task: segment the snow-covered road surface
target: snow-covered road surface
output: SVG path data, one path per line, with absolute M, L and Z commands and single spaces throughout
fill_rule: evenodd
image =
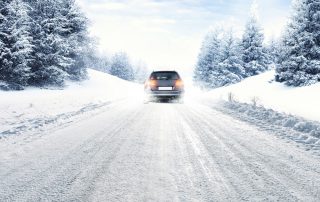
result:
M 67 124 L 41 135 L 21 135 L 0 140 L 0 201 L 309 201 L 320 201 L 320 158 L 290 143 L 206 106 L 195 103 L 178 104 L 172 103 L 148 103 L 121 101 L 108 106 L 101 112 Z

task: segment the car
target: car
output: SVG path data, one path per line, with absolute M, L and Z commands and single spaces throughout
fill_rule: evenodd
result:
M 144 87 L 147 97 L 148 100 L 172 100 L 174 99 L 179 101 L 182 102 L 184 93 L 184 83 L 181 78 L 177 71 L 153 71 L 150 75 L 148 79 L 145 83 Z

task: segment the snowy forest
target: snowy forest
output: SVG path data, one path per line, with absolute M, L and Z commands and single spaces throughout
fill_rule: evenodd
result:
M 7 90 L 21 90 L 28 86 L 42 87 L 53 86 L 63 87 L 66 81 L 79 81 L 87 78 L 86 68 L 90 67 L 119 77 L 130 81 L 143 82 L 148 73 L 148 67 L 142 62 L 133 63 L 125 52 L 120 52 L 110 55 L 98 53 L 94 40 L 89 37 L 88 30 L 88 20 L 78 7 L 74 0 L 0 0 L 0 89 Z M 197 85 L 203 88 L 215 88 L 236 83 L 248 77 L 256 75 L 271 69 L 275 69 L 275 81 L 284 83 L 289 86 L 301 86 L 310 85 L 320 81 L 320 0 L 296 0 L 293 6 L 292 14 L 283 35 L 280 39 L 275 39 L 266 44 L 263 30 L 256 15 L 252 14 L 245 25 L 242 37 L 237 37 L 232 29 L 226 30 L 221 28 L 217 28 L 209 32 L 204 38 L 194 73 L 194 80 Z
M 113 54 L 101 53 L 97 50 L 98 48 L 94 46 L 89 52 L 86 58 L 86 62 L 87 66 L 93 69 L 107 73 L 118 77 L 125 80 L 140 83 L 144 83 L 149 73 L 149 69 L 143 61 L 133 62 L 132 61 L 126 52 L 117 52 Z
M 89 39 L 87 29 L 87 19 L 81 12 L 73 0 L 1 0 L 0 6 L 0 81 L 6 82 L 8 88 L 17 90 L 21 89 L 25 86 L 37 86 L 39 87 L 51 85 L 56 86 L 62 86 L 66 80 L 81 80 L 86 78 L 86 70 L 84 61 L 85 49 Z
M 203 41 L 198 60 L 194 73 L 194 80 L 197 85 L 203 88 L 215 88 L 236 83 L 248 77 L 262 73 L 270 69 L 275 69 L 275 81 L 284 83 L 289 86 L 304 86 L 313 84 L 320 81 L 320 0 L 298 0 L 294 2 L 292 15 L 282 37 L 278 40 L 273 40 L 266 45 L 262 28 L 259 23 L 256 15 L 252 14 L 245 27 L 245 30 L 241 38 L 236 37 L 232 30 L 224 30 L 218 28 L 208 33 Z
M 93 42 L 88 33 L 88 20 L 76 4 L 74 0 L 0 0 L 0 89 L 5 90 L 21 90 L 28 86 L 43 87 L 53 86 L 62 88 L 67 80 L 75 81 L 79 81 L 87 78 L 87 67 L 94 67 L 126 80 L 136 80 L 140 81 L 147 71 L 145 66 L 141 65 L 134 68 L 128 57 L 125 53 L 116 53 L 111 60 L 105 60 L 105 57 L 96 54 L 96 47 L 92 46 Z M 104 68 L 100 65 L 106 65 Z

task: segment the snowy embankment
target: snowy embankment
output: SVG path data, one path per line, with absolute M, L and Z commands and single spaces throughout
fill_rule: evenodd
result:
M 113 76 L 90 69 L 88 69 L 89 79 L 83 82 L 75 83 L 68 83 L 66 88 L 62 90 L 56 90 L 29 88 L 23 91 L 18 91 L 10 92 L 0 91 L 0 138 L 9 135 L 18 134 L 37 129 L 50 125 L 61 125 L 72 120 L 79 115 L 94 113 L 98 113 L 99 109 L 107 106 L 113 102 L 124 98 L 130 96 L 137 98 L 137 93 L 141 92 L 142 86 L 125 81 Z
M 289 87 L 273 81 L 274 72 L 270 71 L 263 74 L 249 78 L 240 83 L 226 87 L 221 88 L 210 91 L 206 96 L 210 100 L 222 100 L 222 104 L 216 106 L 216 108 L 226 113 L 258 126 L 263 129 L 270 131 L 299 143 L 303 143 L 307 149 L 320 150 L 320 109 L 319 105 L 320 101 L 320 84 L 316 84 L 311 86 L 297 88 Z
M 284 113 L 280 113 L 271 109 L 267 109 L 261 106 L 260 107 L 249 104 L 236 102 L 224 102 L 220 105 L 216 109 L 237 118 L 250 123 L 257 126 L 262 129 L 276 134 L 282 138 L 286 138 L 294 141 L 298 143 L 302 143 L 307 150 L 313 150 L 316 154 L 320 155 L 320 122 L 308 120 L 303 118 Z
M 243 103 L 253 104 L 254 99 L 257 105 L 272 109 L 276 111 L 302 117 L 316 121 L 320 121 L 320 109 L 319 105 L 320 101 L 320 83 L 305 87 L 288 87 L 283 84 L 279 83 L 273 81 L 274 77 L 274 71 L 270 71 L 260 75 L 248 78 L 237 84 L 226 87 L 220 88 L 210 91 L 209 96 L 212 98 L 221 98 L 227 102 L 231 92 L 231 94 L 236 101 Z

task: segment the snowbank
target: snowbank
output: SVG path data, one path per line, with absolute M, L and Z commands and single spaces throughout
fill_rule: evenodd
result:
M 241 82 L 233 85 L 216 89 L 209 92 L 207 96 L 211 98 L 217 99 L 221 98 L 224 100 L 228 100 L 228 96 L 232 93 L 236 101 L 246 103 L 253 104 L 253 99 L 259 105 L 272 109 L 276 111 L 303 117 L 307 119 L 313 120 L 320 121 L 320 83 L 311 86 L 295 88 L 293 87 L 288 87 L 283 84 L 279 83 L 273 81 L 274 75 L 274 71 L 269 71 L 260 75 L 248 78 Z
M 271 109 L 267 109 L 263 107 L 258 107 L 250 104 L 234 102 L 223 102 L 222 104 L 215 106 L 215 110 L 216 109 L 239 119 L 250 123 L 257 126 L 262 129 L 272 132 L 276 134 L 282 138 L 286 138 L 299 143 L 308 150 L 312 150 L 315 154 L 320 155 L 320 122 L 307 120 L 303 118 L 277 112 Z
M 320 84 L 316 84 L 311 86 L 295 88 L 286 86 L 282 84 L 273 81 L 274 71 L 270 71 L 263 74 L 249 78 L 237 84 L 220 88 L 210 91 L 204 95 L 205 101 L 211 103 L 216 100 L 217 104 L 211 105 L 216 109 L 239 119 L 250 123 L 257 126 L 263 130 L 269 131 L 283 138 L 289 139 L 297 143 L 308 150 L 311 150 L 316 154 L 320 155 L 320 108 L 318 104 L 320 101 Z
M 86 112 L 94 110 L 109 104 L 114 101 L 130 96 L 134 99 L 139 98 L 139 93 L 143 93 L 142 86 L 125 81 L 113 76 L 90 69 L 88 69 L 89 79 L 83 82 L 75 83 L 68 83 L 66 88 L 62 90 L 56 90 L 29 88 L 23 91 L 18 91 L 10 92 L 0 91 L 0 136 L 15 134 L 34 129 L 53 122 L 62 122 L 71 117 Z

